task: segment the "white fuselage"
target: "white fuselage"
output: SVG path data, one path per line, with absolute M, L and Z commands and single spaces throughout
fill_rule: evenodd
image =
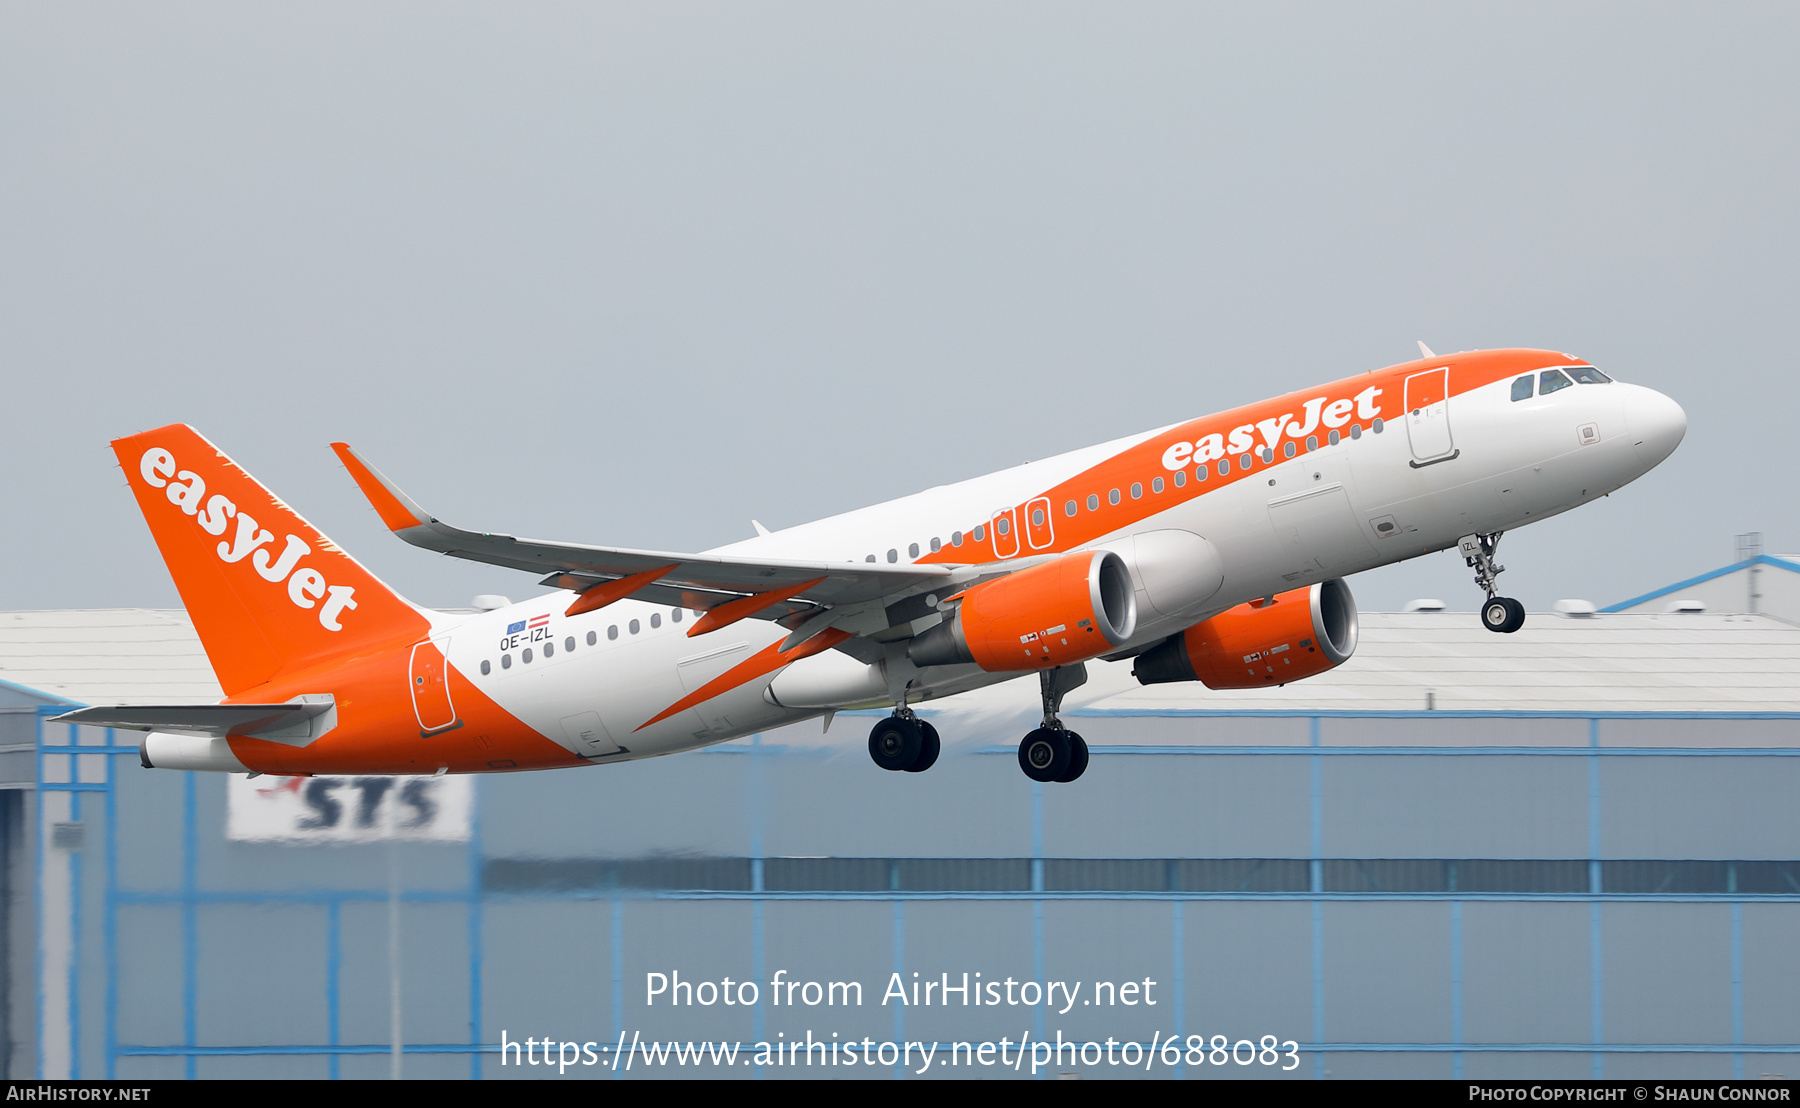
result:
M 1156 510 L 1154 486 L 1172 472 L 1155 466 L 1119 485 L 1121 500 L 1141 502 L 1128 523 L 1085 545 L 1115 548 L 1131 563 L 1135 536 L 1172 529 L 1203 537 L 1215 549 L 1222 578 L 1201 606 L 1167 614 L 1140 590 L 1136 631 L 1117 653 L 1130 654 L 1238 603 L 1454 546 L 1462 535 L 1505 531 L 1562 512 L 1619 488 L 1663 460 L 1681 436 L 1668 427 L 1673 403 L 1651 390 L 1619 382 L 1568 387 L 1515 401 L 1503 379 L 1455 396 L 1431 416 L 1400 417 L 1288 458 L 1279 453 L 1252 474 Z M 646 727 L 642 724 L 789 634 L 781 625 L 750 619 L 690 639 L 694 615 L 629 599 L 571 619 L 563 615 L 575 595 L 561 591 L 473 617 L 434 616 L 434 636 L 455 666 L 498 704 L 534 729 L 595 762 L 669 754 L 813 717 L 830 708 L 888 700 L 909 679 L 911 700 L 929 699 L 1016 677 L 964 665 L 914 669 L 897 648 L 872 663 L 829 650 L 787 668 L 814 673 L 809 687 L 841 690 L 837 702 L 781 707 L 767 691 L 782 671 L 760 674 Z M 735 543 L 715 552 L 745 556 L 836 561 L 912 562 L 970 540 L 955 530 L 1068 482 L 1161 433 L 1159 429 Z M 1060 495 L 1047 514 L 1050 529 L 1066 517 Z M 1110 484 L 1090 491 L 1105 506 L 1114 492 Z M 1086 496 L 1067 497 L 1077 514 L 1088 512 Z M 1029 558 L 1037 530 L 1016 551 Z M 520 622 L 541 626 L 509 634 Z

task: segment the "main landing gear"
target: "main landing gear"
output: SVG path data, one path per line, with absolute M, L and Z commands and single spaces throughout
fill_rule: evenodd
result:
M 1496 577 L 1506 569 L 1493 560 L 1502 532 L 1490 534 L 1473 534 L 1459 539 L 1459 546 L 1467 565 L 1476 571 L 1475 583 L 1486 593 L 1487 598 L 1481 609 L 1481 622 L 1488 630 L 1500 633 L 1512 633 L 1521 628 L 1525 621 L 1524 606 L 1515 599 L 1497 596 Z
M 928 722 L 918 718 L 902 701 L 892 716 L 880 720 L 871 731 L 868 746 L 870 756 L 877 766 L 890 771 L 922 772 L 930 768 L 939 756 L 941 744 L 937 730 Z
M 1030 779 L 1040 782 L 1073 782 L 1085 772 L 1089 761 L 1088 746 L 1080 735 L 1065 728 L 1057 716 L 1063 695 L 1086 682 L 1085 666 L 1078 664 L 1040 672 L 1040 682 L 1044 713 L 1042 725 L 1025 736 L 1018 748 L 1019 766 Z

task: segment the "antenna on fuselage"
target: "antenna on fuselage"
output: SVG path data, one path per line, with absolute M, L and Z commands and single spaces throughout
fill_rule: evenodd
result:
M 1419 349 L 1423 357 L 1430 359 L 1436 357 L 1435 353 L 1421 340 L 1416 340 Z

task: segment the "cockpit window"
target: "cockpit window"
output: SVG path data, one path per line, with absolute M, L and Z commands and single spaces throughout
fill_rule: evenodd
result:
M 1596 368 L 1589 366 L 1570 367 L 1569 373 L 1577 383 L 1584 384 L 1611 383 L 1612 379 Z
M 1533 394 L 1533 380 L 1531 375 L 1526 375 L 1516 379 L 1513 383 L 1511 390 L 1511 400 L 1515 402 L 1531 398 Z
M 1573 382 L 1560 370 L 1546 370 L 1539 373 L 1539 396 L 1546 395 L 1564 388 L 1572 386 Z

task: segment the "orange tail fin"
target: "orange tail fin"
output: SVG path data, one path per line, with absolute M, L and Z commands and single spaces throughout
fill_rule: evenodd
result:
M 428 620 L 193 429 L 179 423 L 114 441 L 113 447 L 225 693 L 231 697 L 277 676 L 382 642 L 424 637 Z

